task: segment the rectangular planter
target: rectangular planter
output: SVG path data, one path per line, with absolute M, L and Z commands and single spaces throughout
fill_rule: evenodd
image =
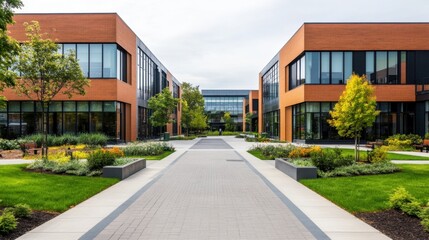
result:
M 301 179 L 310 179 L 317 178 L 317 168 L 315 167 L 304 167 L 296 166 L 284 160 L 285 159 L 276 158 L 275 161 L 275 166 L 276 168 L 284 173 L 297 181 Z
M 108 178 L 118 178 L 122 180 L 143 169 L 146 167 L 146 160 L 144 159 L 139 159 L 137 160 L 132 162 L 125 165 L 119 166 L 107 166 L 103 167 L 103 172 L 102 176 Z

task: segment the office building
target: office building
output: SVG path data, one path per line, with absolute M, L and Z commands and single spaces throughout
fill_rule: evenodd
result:
M 429 123 L 429 23 L 304 23 L 259 74 L 259 132 L 267 132 L 271 137 L 289 141 L 322 142 L 343 141 L 347 140 L 339 137 L 336 130 L 325 121 L 330 117 L 329 113 L 343 91 L 348 78 L 353 72 L 360 75 L 365 74 L 374 87 L 377 100 L 377 108 L 381 111 L 372 128 L 366 130 L 362 140 L 380 139 L 398 133 L 415 133 L 422 136 L 428 131 Z
M 59 94 L 50 105 L 48 116 L 48 133 L 53 134 L 92 132 L 101 132 L 116 140 L 127 141 L 157 137 L 162 131 L 167 131 L 174 135 L 181 133 L 180 120 L 180 104 L 177 108 L 173 117 L 175 121 L 163 128 L 155 128 L 150 125 L 149 120 L 151 112 L 147 105 L 149 99 L 166 87 L 170 88 L 174 97 L 180 98 L 181 87 L 179 82 L 117 14 L 113 13 L 85 13 L 81 14 L 16 14 L 14 18 L 15 24 L 9 27 L 10 35 L 19 41 L 27 40 L 25 34 L 23 22 L 39 21 L 43 33 L 48 37 L 58 43 L 60 54 L 68 53 L 71 49 L 75 53 L 85 77 L 91 80 L 91 85 L 84 96 L 76 95 L 69 99 L 63 95 Z M 41 126 L 40 106 L 24 96 L 17 96 L 12 89 L 7 89 L 4 93 L 8 100 L 8 107 L 0 111 L 0 136 L 11 138 L 40 132 Z

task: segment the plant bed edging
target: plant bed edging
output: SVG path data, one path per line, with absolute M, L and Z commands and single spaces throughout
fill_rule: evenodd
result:
M 132 162 L 125 165 L 119 166 L 107 166 L 103 167 L 102 172 L 103 172 L 102 176 L 108 178 L 118 178 L 122 180 L 145 168 L 146 168 L 146 160 L 144 159 L 139 159 L 137 160 Z
M 306 167 L 296 166 L 290 163 L 285 160 L 280 158 L 276 158 L 275 161 L 275 167 L 279 170 L 295 180 L 298 181 L 301 179 L 312 179 L 317 178 L 317 167 Z

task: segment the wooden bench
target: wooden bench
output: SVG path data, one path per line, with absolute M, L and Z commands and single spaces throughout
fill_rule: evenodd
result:
M 422 153 L 424 149 L 427 153 L 429 150 L 429 139 L 424 139 L 422 144 L 418 145 L 414 145 L 414 146 L 416 149 L 421 151 Z
M 366 143 L 366 147 L 369 148 L 374 149 L 376 145 L 377 146 L 379 147 L 382 146 L 384 144 L 383 140 L 377 140 L 374 142 L 368 142 Z

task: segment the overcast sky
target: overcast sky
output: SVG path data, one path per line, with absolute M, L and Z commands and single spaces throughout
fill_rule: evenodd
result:
M 25 6 L 17 12 L 36 13 L 102 12 L 117 12 L 132 29 L 179 81 L 199 85 L 201 89 L 229 88 L 234 89 L 256 89 L 258 85 L 258 74 L 262 69 L 304 22 L 416 22 L 420 21 L 429 22 L 429 0 L 303 0 L 295 1 L 287 0 L 23 0 Z

